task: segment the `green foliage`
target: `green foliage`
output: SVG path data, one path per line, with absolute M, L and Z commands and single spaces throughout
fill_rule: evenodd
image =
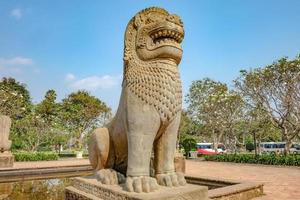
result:
M 76 153 L 75 153 L 69 152 L 71 153 L 60 153 L 58 154 L 60 158 L 75 158 L 76 157 Z
M 188 108 L 188 112 L 192 119 L 197 123 L 202 126 L 204 130 L 210 137 L 209 141 L 213 141 L 215 145 L 214 144 L 214 149 L 216 149 L 218 144 L 222 138 L 225 134 L 233 138 L 237 138 L 235 137 L 234 130 L 239 123 L 243 113 L 242 111 L 243 103 L 242 98 L 239 94 L 234 91 L 229 90 L 226 84 L 212 80 L 207 78 L 201 80 L 193 81 L 187 96 L 187 101 L 189 104 Z
M 74 152 L 75 153 L 70 152 L 68 153 L 60 153 L 58 154 L 60 158 L 72 158 L 76 157 L 76 153 Z M 88 153 L 84 152 L 82 156 L 84 157 L 88 157 Z
M 235 80 L 235 86 L 243 96 L 247 104 L 254 113 L 253 121 L 258 123 L 258 125 L 262 126 L 266 123 L 260 123 L 265 118 L 276 128 L 281 131 L 281 138 L 287 143 L 285 152 L 288 153 L 292 140 L 299 136 L 300 128 L 300 117 L 299 113 L 300 109 L 300 64 L 300 55 L 293 60 L 289 60 L 286 58 L 282 58 L 268 66 L 249 70 L 242 70 L 239 78 Z
M 59 105 L 55 102 L 56 100 L 56 92 L 53 90 L 48 90 L 45 95 L 44 100 L 40 103 L 36 105 L 35 110 L 36 114 L 40 116 L 42 118 L 48 123 L 52 123 L 58 120 L 57 119 L 59 109 Z
M 50 146 L 55 143 L 54 142 L 57 137 L 58 134 L 56 129 L 48 123 L 42 118 L 37 115 L 33 112 L 21 119 L 15 122 L 14 126 L 12 128 L 12 132 L 11 137 L 13 141 L 13 149 L 20 149 L 28 151 L 36 151 L 42 149 L 40 148 L 45 148 L 45 146 Z
M 8 115 L 12 118 L 13 122 L 11 129 L 10 138 L 12 141 L 12 150 L 24 150 L 33 152 L 35 151 L 59 149 L 58 148 L 63 145 L 70 144 L 75 141 L 78 148 L 83 148 L 82 147 L 87 135 L 96 127 L 104 125 L 110 117 L 110 108 L 103 102 L 97 98 L 90 95 L 85 91 L 80 91 L 72 93 L 60 103 L 56 102 L 56 93 L 53 89 L 47 91 L 44 98 L 40 103 L 33 105 L 30 100 L 30 95 L 25 85 L 18 82 L 12 78 L 3 78 L 0 82 L 0 114 Z
M 6 115 L 11 117 L 13 119 L 18 119 L 23 117 L 30 111 L 31 105 L 30 95 L 28 90 L 27 90 L 25 85 L 18 82 L 15 79 L 11 78 L 6 78 L 4 77 L 0 82 L 0 114 Z
M 246 146 L 246 150 L 251 152 L 252 151 L 256 148 L 255 147 L 253 143 L 247 143 Z
M 214 150 L 219 142 L 224 143 L 229 150 L 236 152 L 237 148 L 245 145 L 245 139 L 251 138 L 252 143 L 255 135 L 258 144 L 263 141 L 283 141 L 287 142 L 285 152 L 288 153 L 290 145 L 298 138 L 300 138 L 300 75 L 300 55 L 294 59 L 290 60 L 283 58 L 265 67 L 248 70 L 242 70 L 240 76 L 235 81 L 235 88 L 231 90 L 223 83 L 206 78 L 205 79 L 193 81 L 186 99 L 188 106 L 188 117 L 202 129 L 198 132 L 206 137 L 201 141 L 209 141 L 214 143 Z M 193 135 L 190 128 L 186 129 L 187 126 L 182 126 L 182 131 L 186 134 Z M 183 130 L 190 130 L 188 132 Z
M 16 161 L 45 161 L 54 160 L 58 160 L 59 157 L 57 153 L 49 152 L 13 152 L 13 154 L 15 158 Z
M 183 135 L 181 135 L 179 143 L 182 148 L 183 146 L 183 148 L 185 152 L 186 157 L 188 157 L 188 153 L 192 150 L 195 150 L 197 143 L 198 142 L 194 139 L 195 138 L 189 135 L 185 134 Z
M 207 78 L 202 80 L 193 81 L 191 86 L 189 90 L 189 94 L 187 96 L 187 102 L 189 103 L 188 112 L 196 119 L 204 124 L 211 125 L 209 122 L 210 119 L 217 119 L 222 111 L 218 109 L 221 108 L 223 102 L 228 90 L 227 85 L 220 83 Z
M 181 116 L 181 120 L 179 128 L 179 135 L 190 135 L 194 136 L 198 138 L 202 138 L 201 137 L 202 126 L 195 121 L 191 119 L 191 118 L 187 112 L 186 111 L 182 111 Z
M 91 96 L 88 92 L 84 91 L 77 91 L 79 92 L 72 93 L 66 98 L 62 102 L 60 112 L 62 121 L 65 126 L 75 140 L 75 144 L 76 148 L 81 149 L 83 145 L 84 137 L 86 137 L 95 127 L 103 125 L 110 116 L 111 110 L 106 104 L 97 98 L 93 96 Z
M 219 154 L 215 155 L 208 155 L 204 156 L 205 160 L 210 161 L 225 162 L 246 163 L 260 164 L 271 165 L 279 165 L 296 166 L 300 166 L 300 155 L 291 155 L 283 156 L 285 155 L 267 154 L 259 155 L 255 156 L 254 154 Z

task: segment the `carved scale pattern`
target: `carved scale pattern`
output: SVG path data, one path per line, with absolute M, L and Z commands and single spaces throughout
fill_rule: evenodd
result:
M 159 113 L 162 121 L 164 122 L 171 121 L 176 114 L 181 111 L 182 97 L 181 83 L 178 71 L 177 66 L 171 66 L 167 64 L 163 63 L 157 63 L 153 66 L 129 66 L 125 68 L 125 76 L 126 86 L 140 99 L 144 102 L 155 107 Z

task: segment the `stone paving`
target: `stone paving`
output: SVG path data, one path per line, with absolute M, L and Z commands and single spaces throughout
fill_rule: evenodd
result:
M 267 195 L 254 199 L 257 200 L 300 200 L 300 167 L 281 167 L 260 165 L 242 164 L 228 163 L 224 163 L 201 161 L 194 161 L 188 160 L 186 163 L 186 171 L 188 175 L 202 176 L 206 176 L 210 177 L 246 181 L 251 181 L 265 184 L 264 185 L 264 193 Z
M 11 168 L 0 168 L 0 172 L 1 170 L 22 169 L 38 168 L 59 167 L 76 166 L 83 165 L 87 165 L 89 164 L 89 160 L 87 159 L 63 159 L 65 160 L 49 161 L 41 161 L 23 162 L 15 162 L 13 167 Z
M 226 163 L 186 160 L 186 171 L 188 175 L 201 176 L 246 181 L 251 181 L 255 182 L 264 183 L 264 191 L 266 195 L 255 199 L 256 200 L 300 200 L 300 167 L 281 167 L 261 165 Z M 14 162 L 14 169 L 55 167 L 68 166 L 72 166 L 85 165 L 89 164 L 88 159 L 69 159 L 65 160 L 53 161 L 29 162 Z M 6 169 L 4 168 L 0 168 L 0 171 Z

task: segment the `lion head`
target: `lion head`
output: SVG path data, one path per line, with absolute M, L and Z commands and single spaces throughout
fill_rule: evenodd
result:
M 170 14 L 164 9 L 155 7 L 151 7 L 143 10 L 135 15 L 128 24 L 127 29 L 125 35 L 125 56 L 128 56 L 128 49 L 131 54 L 136 54 L 137 58 L 143 61 L 153 61 L 158 59 L 161 60 L 169 60 L 174 61 L 177 65 L 181 62 L 182 52 L 181 43 L 184 37 L 184 33 L 183 24 L 180 18 L 176 15 Z

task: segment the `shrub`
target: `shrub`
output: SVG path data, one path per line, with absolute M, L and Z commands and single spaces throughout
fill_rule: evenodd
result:
M 187 135 L 186 135 L 182 136 L 182 137 L 180 141 L 180 144 L 184 149 L 186 157 L 187 158 L 188 158 L 188 154 L 191 150 L 195 150 L 195 148 L 197 144 L 196 140 L 191 136 Z
M 252 143 L 247 143 L 246 146 L 246 150 L 250 151 L 250 152 L 254 150 L 255 148 L 254 149 L 254 144 Z
M 216 154 L 214 155 L 208 155 L 204 156 L 205 160 L 210 161 L 225 162 L 246 163 L 262 164 L 269 165 L 279 165 L 296 166 L 300 166 L 300 155 L 293 155 L 293 154 L 285 156 L 283 155 L 267 154 L 259 155 L 255 156 L 254 154 Z
M 72 158 L 76 157 L 76 153 L 62 153 L 58 154 L 60 158 Z
M 70 153 L 61 153 L 57 155 L 61 158 L 75 158 L 76 157 L 76 153 L 68 152 Z M 88 153 L 84 152 L 83 153 L 83 157 L 86 158 L 88 157 Z
M 14 152 L 13 154 L 15 158 L 15 161 L 45 161 L 54 160 L 58 160 L 59 157 L 57 153 L 51 152 Z

